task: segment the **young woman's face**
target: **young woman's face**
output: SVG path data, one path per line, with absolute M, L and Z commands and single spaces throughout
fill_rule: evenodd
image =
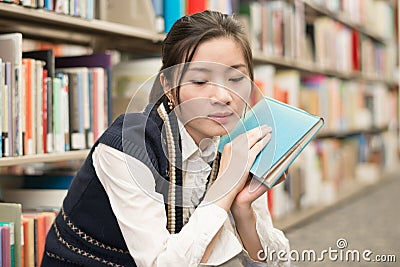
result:
M 201 44 L 198 48 L 182 79 L 179 97 L 180 101 L 179 107 L 175 107 L 175 111 L 188 132 L 198 145 L 202 139 L 226 134 L 233 129 L 240 117 L 242 116 L 249 99 L 251 91 L 251 81 L 248 77 L 249 73 L 242 50 L 237 42 L 230 38 L 220 38 L 212 39 Z

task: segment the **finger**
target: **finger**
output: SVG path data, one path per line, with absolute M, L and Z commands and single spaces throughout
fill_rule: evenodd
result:
M 269 142 L 270 141 L 272 136 L 271 135 L 270 133 L 267 133 L 263 138 L 255 143 L 250 149 L 250 155 L 253 156 L 255 160 L 255 158 L 264 148 Z
M 254 200 L 261 196 L 263 194 L 268 190 L 268 187 L 264 186 L 261 182 L 256 179 L 258 178 L 253 177 L 249 183 L 249 188 L 248 186 L 249 194 L 251 194 L 254 198 Z
M 242 137 L 247 139 L 246 140 L 248 145 L 249 150 L 251 148 L 258 142 L 268 134 L 272 132 L 272 128 L 266 125 L 261 125 L 263 126 L 256 127 L 246 132 L 246 134 Z

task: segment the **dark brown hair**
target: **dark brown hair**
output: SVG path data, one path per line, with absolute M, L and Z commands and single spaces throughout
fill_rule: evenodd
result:
M 163 42 L 162 49 L 162 64 L 161 71 L 178 64 L 189 62 L 191 61 L 199 45 L 208 40 L 221 37 L 227 37 L 231 38 L 237 42 L 242 50 L 244 55 L 249 74 L 249 78 L 253 81 L 253 71 L 252 54 L 250 46 L 242 24 L 232 16 L 209 10 L 182 17 L 177 21 L 174 24 Z M 150 103 L 158 102 L 164 94 L 164 92 L 159 81 L 159 77 L 157 77 L 149 98 Z M 179 102 L 179 85 L 176 91 L 175 99 Z

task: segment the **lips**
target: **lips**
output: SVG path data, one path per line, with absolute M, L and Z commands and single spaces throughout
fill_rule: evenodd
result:
M 228 122 L 231 118 L 233 114 L 232 112 L 217 112 L 219 113 L 215 113 L 208 115 L 209 118 L 215 121 L 220 123 L 224 123 Z

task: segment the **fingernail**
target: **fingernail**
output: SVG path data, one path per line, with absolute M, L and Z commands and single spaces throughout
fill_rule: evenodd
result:
M 263 125 L 261 128 L 261 130 L 264 135 L 272 131 L 272 128 L 266 125 Z

